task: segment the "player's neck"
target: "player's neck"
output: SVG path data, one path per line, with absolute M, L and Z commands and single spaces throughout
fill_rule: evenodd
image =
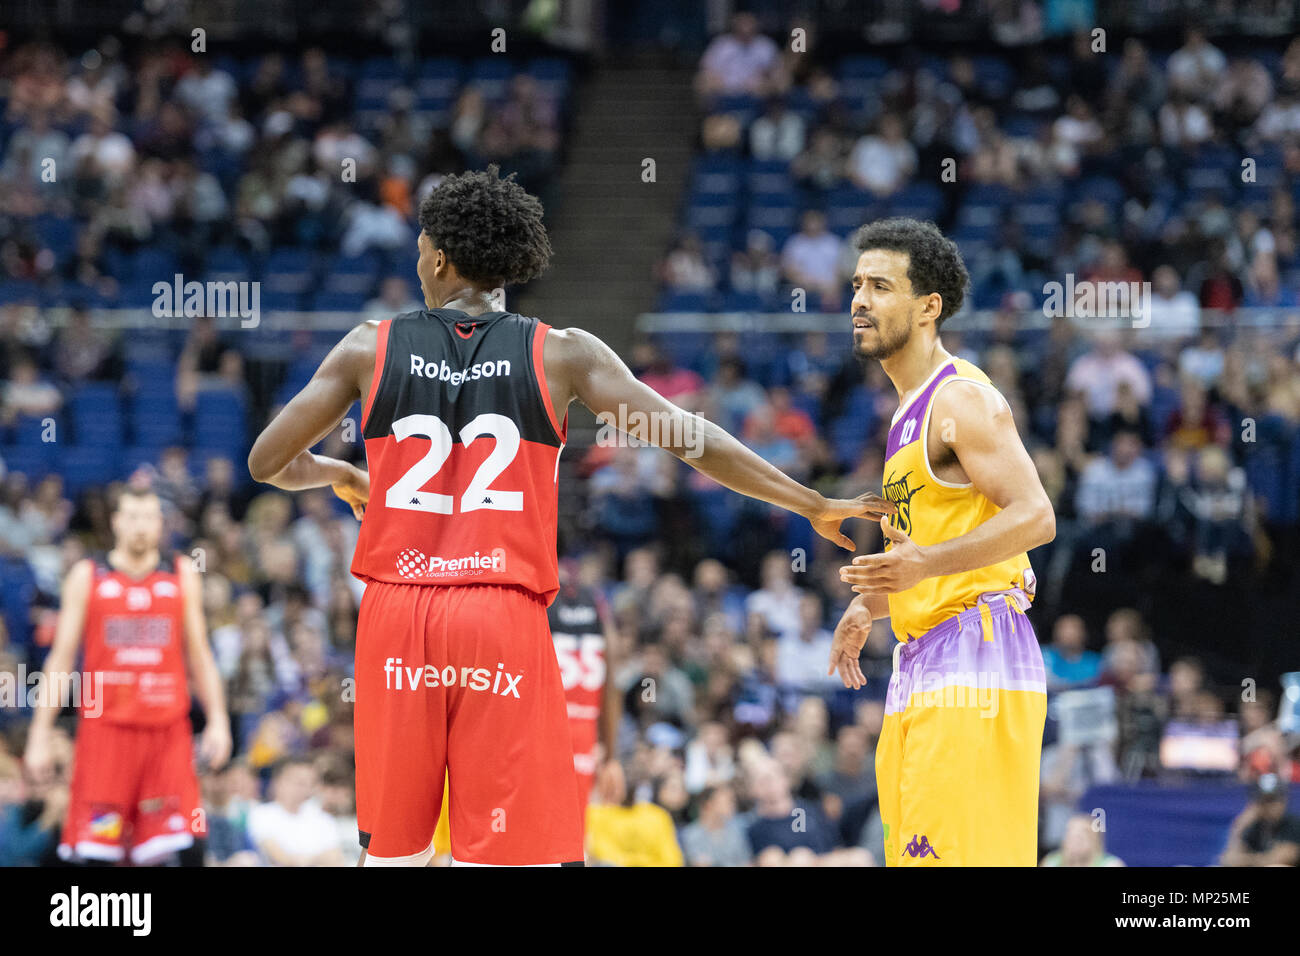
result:
M 929 347 L 916 350 L 903 349 L 880 364 L 898 391 L 900 407 L 912 399 L 934 372 L 952 359 L 952 355 L 945 350 L 937 337 Z
M 492 290 L 478 290 L 470 288 L 462 288 L 451 292 L 439 302 L 432 303 L 428 306 L 432 309 L 452 309 L 472 315 L 477 315 L 491 311 L 495 311 L 492 300 Z
M 107 562 L 112 569 L 133 578 L 142 578 L 147 576 L 157 569 L 160 562 L 160 554 L 157 548 L 134 555 L 120 548 L 115 548 L 107 554 Z

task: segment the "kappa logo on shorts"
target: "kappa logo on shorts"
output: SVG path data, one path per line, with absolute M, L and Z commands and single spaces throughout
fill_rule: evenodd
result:
M 404 667 L 402 658 L 386 658 L 384 666 L 385 689 L 415 691 L 422 685 L 427 688 L 463 686 L 472 691 L 490 691 L 494 695 L 521 699 L 518 688 L 523 674 L 513 675 L 505 671 L 503 662 L 499 662 L 495 672 L 486 668 L 456 667 L 448 665 L 440 669 L 431 664 Z
M 912 840 L 904 849 L 902 854 L 917 858 L 925 858 L 932 855 L 937 861 L 940 858 L 928 841 L 928 838 L 924 835 L 920 835 L 918 843 L 918 837 L 915 833 Z

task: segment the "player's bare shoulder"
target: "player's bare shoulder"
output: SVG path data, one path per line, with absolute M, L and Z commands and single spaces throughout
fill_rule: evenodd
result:
M 355 325 L 334 348 L 322 363 L 321 371 L 344 378 L 354 383 L 363 397 L 372 380 L 376 358 L 381 320 L 370 319 Z
M 543 360 L 553 403 L 557 412 L 575 398 L 580 398 L 583 378 L 610 366 L 610 362 L 622 364 L 609 346 L 592 333 L 577 327 L 561 329 L 553 328 L 547 334 L 543 350 Z
M 973 425 L 978 426 L 981 422 L 988 426 L 1011 420 L 1010 406 L 998 390 L 990 384 L 967 378 L 954 378 L 944 383 L 934 396 L 931 422 L 950 420 L 954 424 Z
M 969 379 L 957 378 L 945 382 L 933 397 L 927 439 L 927 449 L 932 470 L 939 479 L 960 484 L 968 483 L 971 479 L 959 461 L 959 454 L 965 449 L 994 447 L 1007 428 L 1015 430 L 1010 408 L 1003 396 L 991 385 Z
M 64 586 L 65 596 L 84 596 L 88 594 L 92 582 L 94 578 L 95 560 L 90 557 L 85 557 L 78 560 L 69 568 L 64 580 Z

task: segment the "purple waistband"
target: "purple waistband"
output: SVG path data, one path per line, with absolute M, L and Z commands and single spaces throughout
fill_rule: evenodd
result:
M 1006 598 L 1010 597 L 1017 608 L 1030 606 L 1030 601 L 1021 588 L 1013 588 L 1005 591 L 985 593 L 978 598 L 976 604 L 943 621 L 918 637 L 906 642 L 900 642 L 906 647 L 914 646 L 931 637 L 937 637 L 958 631 L 966 625 L 980 618 L 982 605 L 988 607 L 991 615 L 996 616 L 1017 612 L 1007 603 Z

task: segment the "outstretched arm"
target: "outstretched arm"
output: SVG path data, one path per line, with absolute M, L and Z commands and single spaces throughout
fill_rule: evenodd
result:
M 326 357 L 311 380 L 281 411 L 259 436 L 249 454 L 248 465 L 253 479 L 290 491 L 332 485 L 359 493 L 359 502 L 340 492 L 359 515 L 368 491 L 368 479 L 365 472 L 346 462 L 312 453 L 308 450 L 334 429 L 355 401 L 364 396 L 374 364 L 377 323 L 367 322 L 354 328 Z
M 628 434 L 661 448 L 733 491 L 767 502 L 808 518 L 819 534 L 851 551 L 854 543 L 838 530 L 844 518 L 874 516 L 892 513 L 895 505 L 872 493 L 853 500 L 831 500 L 799 484 L 714 423 L 678 407 L 635 378 L 619 357 L 602 340 L 580 329 L 554 330 L 546 338 L 544 357 L 552 395 L 562 399 L 555 409 L 561 416 L 570 399 L 577 398 L 603 422 L 626 424 Z

